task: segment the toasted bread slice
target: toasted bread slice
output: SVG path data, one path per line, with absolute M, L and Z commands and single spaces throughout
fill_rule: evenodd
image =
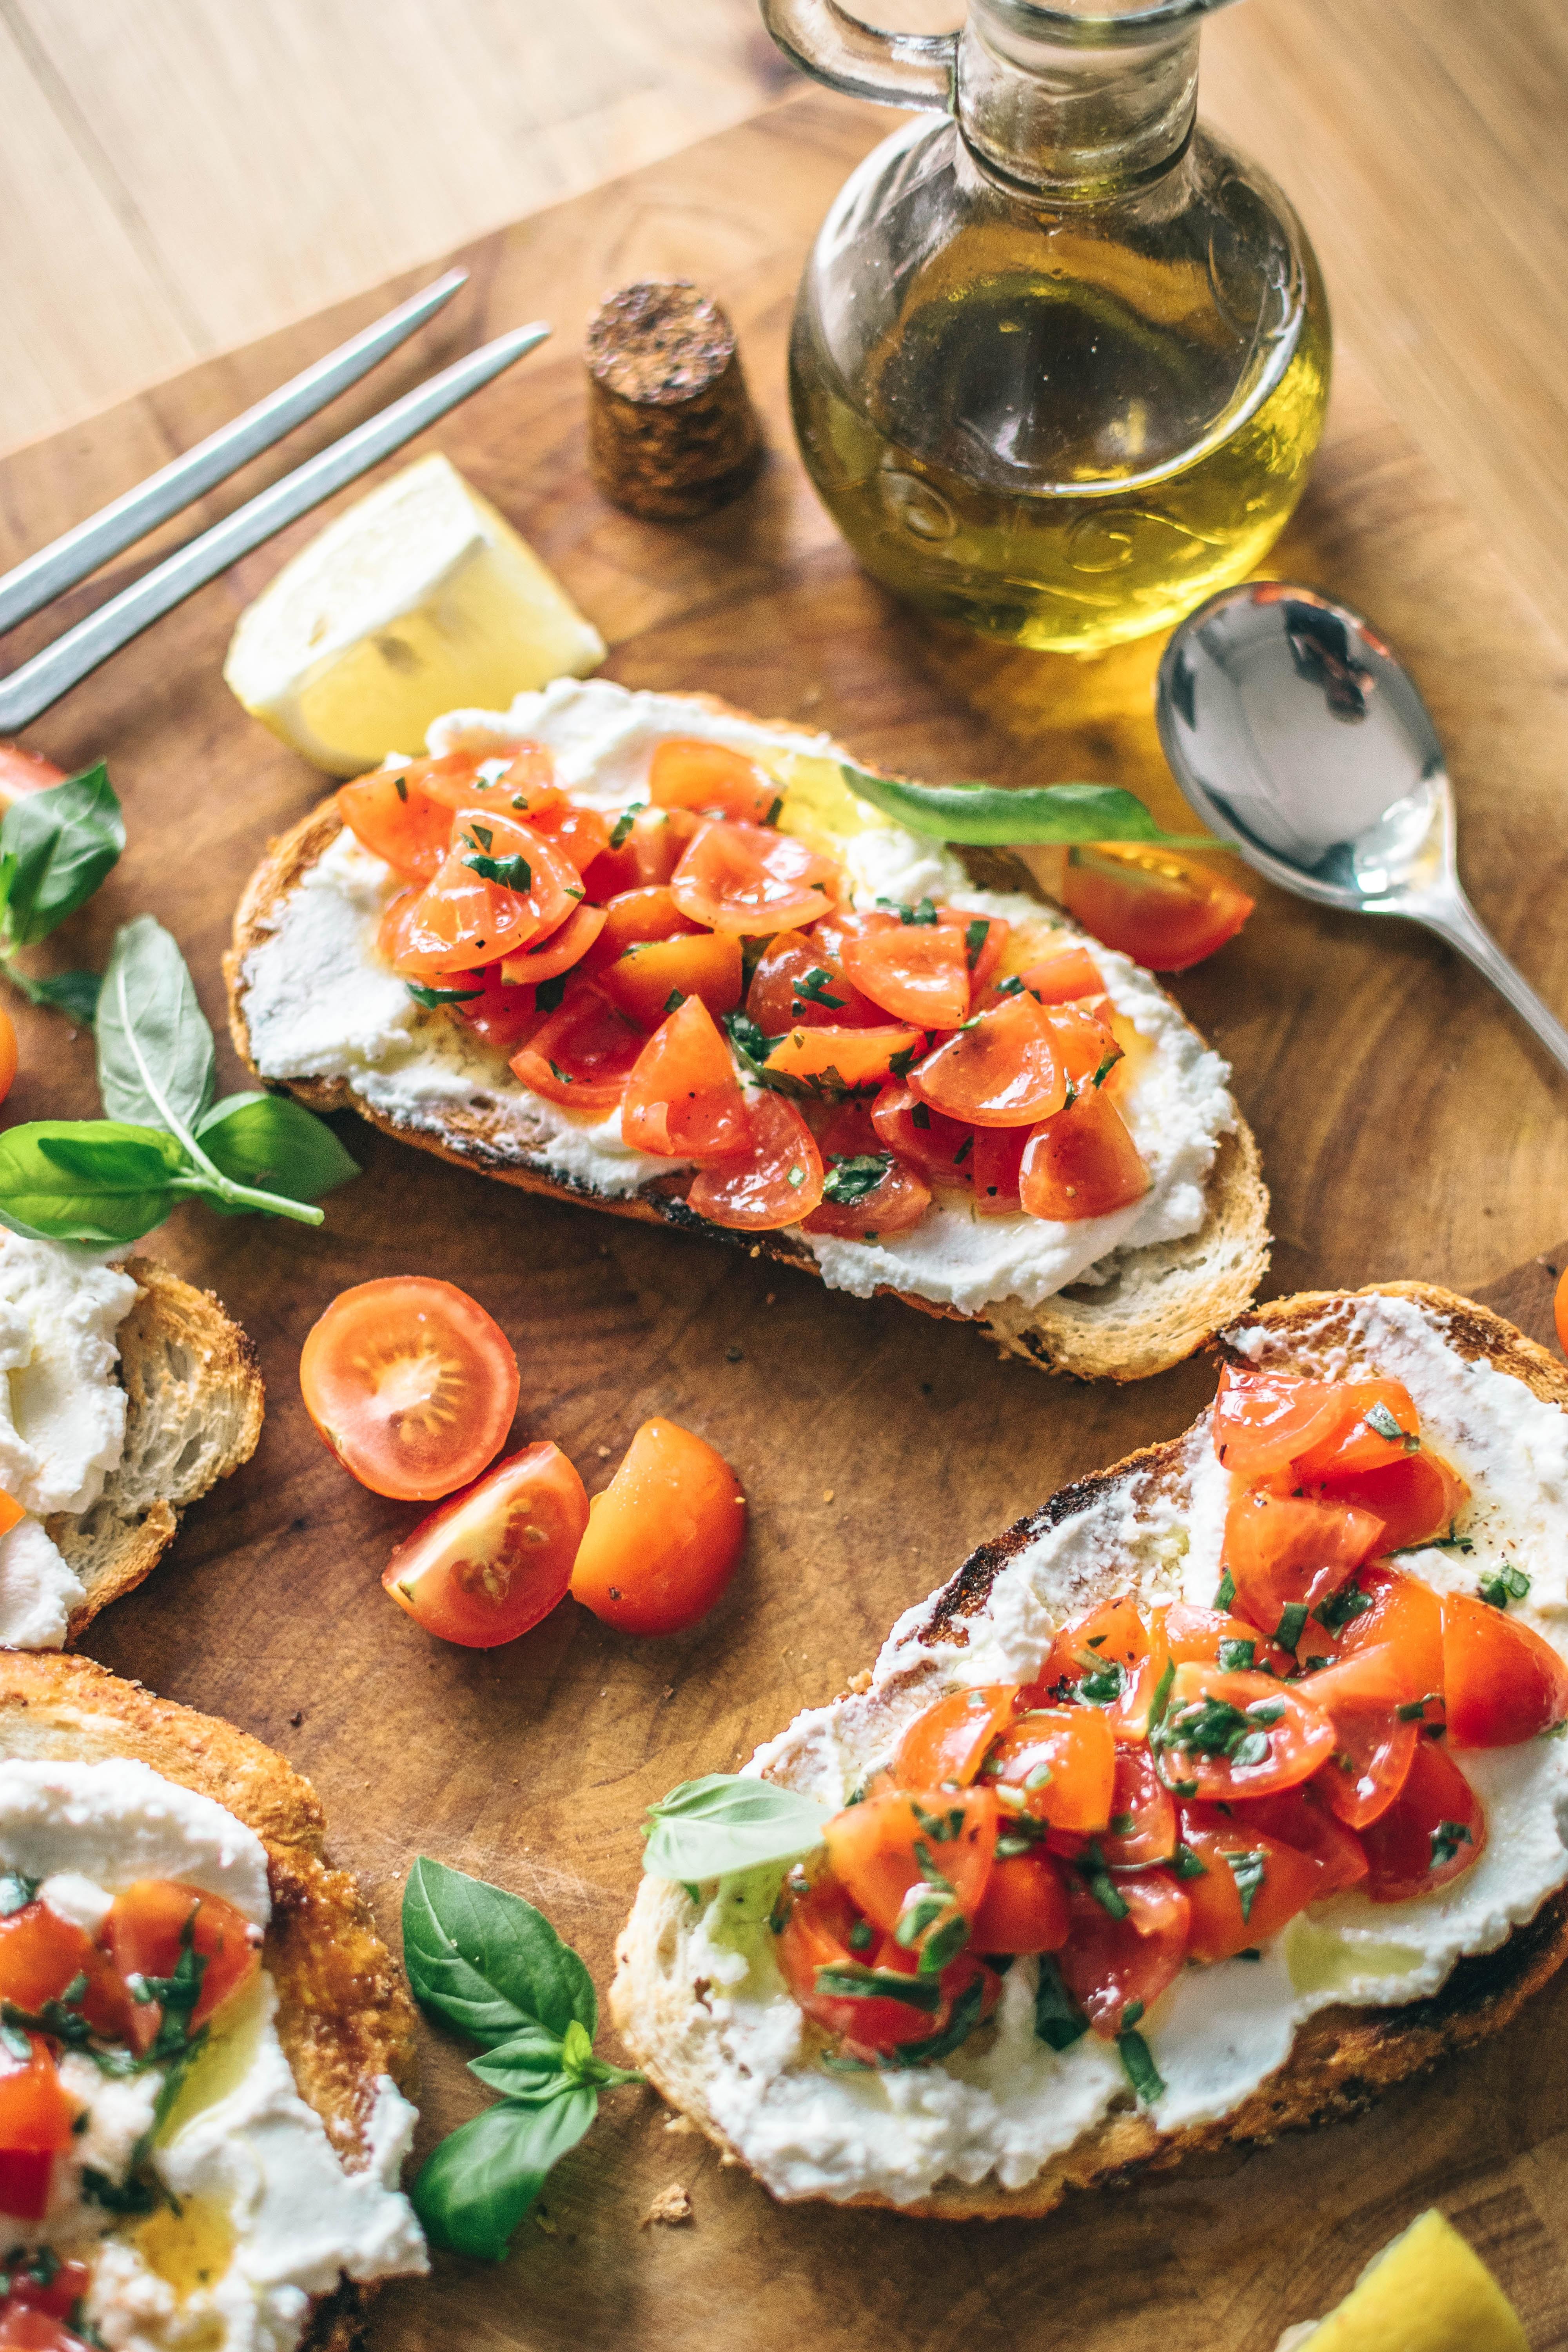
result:
M 0 1758 L 90 1762 L 129 1758 L 224 1806 L 256 1833 L 267 1849 L 272 1912 L 261 1955 L 279 1993 L 278 2032 L 300 2095 L 318 2113 L 346 2170 L 358 2170 L 371 2158 L 367 2133 L 379 2080 L 387 2076 L 407 2095 L 416 2089 L 414 2011 L 404 1981 L 353 1878 L 325 1860 L 322 1809 L 312 1786 L 273 1750 L 227 1723 L 163 1700 L 86 1659 L 38 1654 L 0 1653 Z M 353 2352 L 373 2287 L 344 2279 L 332 2294 L 316 2299 L 300 2352 Z
M 1220 2118 L 1164 2132 L 1126 2096 L 1016 2189 L 1003 2188 L 993 2173 L 973 2185 L 949 2177 L 896 2209 L 931 2219 L 1035 2218 L 1049 2213 L 1071 2189 L 1094 2189 L 1225 2146 L 1258 2140 L 1359 2111 L 1384 2089 L 1500 2030 L 1568 1956 L 1568 1888 L 1561 1885 L 1493 1948 L 1460 1958 L 1431 1996 L 1388 2007 L 1348 2005 L 1320 2009 L 1298 2028 L 1286 2060 Z M 1029 1578 L 1027 1556 L 1042 1538 L 1065 1528 L 1066 1616 L 1161 1575 L 1153 1527 L 1191 1500 L 1194 1449 L 1212 1452 L 1207 1412 L 1183 1436 L 1146 1449 L 1058 1493 L 1039 1510 L 975 1551 L 945 1587 L 901 1620 L 877 1666 L 830 1707 L 805 1717 L 758 1755 L 764 1778 L 805 1785 L 825 1751 L 857 1772 L 889 1756 L 904 1727 L 951 1684 L 945 1654 L 971 1645 L 998 1601 L 1040 1617 L 1042 1657 L 1050 1634 Z M 655 2085 L 732 2158 L 741 2157 L 713 2112 L 719 2037 L 696 2008 L 710 1989 L 695 1982 L 690 1947 L 702 1913 L 680 1885 L 646 1876 L 620 1940 L 610 2004 L 615 2021 Z M 1246 1320 L 1271 1368 L 1321 1371 L 1333 1348 L 1339 1376 L 1375 1367 L 1349 1329 L 1357 1299 L 1413 1300 L 1458 1357 L 1510 1376 L 1543 1402 L 1568 1412 L 1568 1369 L 1487 1308 L 1432 1286 L 1394 1282 L 1355 1294 L 1306 1293 L 1258 1308 Z M 857 2193 L 839 2201 L 882 2206 L 897 2201 L 882 2193 Z M 1222 1336 L 1221 1355 L 1250 1361 L 1229 1345 L 1237 1332 Z M 1397 1908 L 1387 1913 L 1390 1936 L 1396 1936 Z
M 1269 1205 L 1255 1140 L 1238 1111 L 1232 1129 L 1222 1137 L 1205 1186 L 1204 1221 L 1194 1234 L 1115 1254 L 1109 1280 L 1072 1285 L 1030 1308 L 1004 1299 L 973 1316 L 906 1290 L 883 1289 L 928 1315 L 977 1323 L 1005 1349 L 1048 1370 L 1121 1381 L 1147 1377 L 1187 1358 L 1247 1304 L 1268 1268 Z M 816 1256 L 789 1233 L 738 1234 L 713 1225 L 687 1208 L 680 1178 L 657 1177 L 632 1195 L 610 1196 L 548 1167 L 548 1133 L 531 1141 L 499 1109 L 452 1103 L 406 1118 L 375 1108 L 345 1077 L 289 1078 L 287 1088 L 317 1111 L 351 1108 L 383 1131 L 524 1190 L 559 1199 L 590 1202 L 614 1214 L 667 1223 L 721 1240 L 821 1276 Z M 264 1086 L 280 1084 L 258 1069 L 246 1015 L 247 961 L 268 940 L 279 909 L 342 828 L 334 803 L 329 799 L 273 843 L 241 896 L 226 964 L 231 1034 L 238 1052 Z M 979 886 L 1025 891 L 1037 899 L 1056 929 L 1081 929 L 1043 892 L 1029 870 L 1003 852 L 964 853 Z M 758 720 L 710 696 L 668 698 L 793 740 L 789 728 Z
M 142 1291 L 118 1331 L 121 1378 L 129 1400 L 123 1455 L 96 1503 L 84 1514 L 53 1514 L 45 1524 L 50 1538 L 86 1588 L 86 1600 L 71 1613 L 67 1638 L 73 1643 L 104 1607 L 142 1581 L 174 1538 L 181 1512 L 252 1456 L 258 1440 L 264 1412 L 264 1385 L 253 1346 L 212 1294 L 198 1290 L 151 1260 L 133 1257 L 125 1267 Z

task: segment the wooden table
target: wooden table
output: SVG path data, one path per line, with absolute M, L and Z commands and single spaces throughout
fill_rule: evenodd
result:
M 92 1650 L 114 1668 L 268 1738 L 318 1781 L 340 1857 L 360 1871 L 390 1936 L 408 1861 L 419 1850 L 502 1880 L 541 1904 L 606 1981 L 611 1942 L 635 1883 L 640 1809 L 688 1774 L 727 1767 L 868 1661 L 897 1612 L 1064 1479 L 1185 1424 L 1210 1388 L 1201 1364 L 1120 1392 L 1053 1383 L 957 1330 L 683 1240 L 487 1185 L 342 1120 L 364 1176 L 332 1199 L 321 1231 L 181 1213 L 156 1246 L 225 1298 L 260 1348 L 271 1403 L 258 1459 L 191 1515 L 171 1562 L 93 1628 Z M 781 349 L 800 257 L 832 193 L 887 119 L 806 91 L 749 124 L 470 247 L 473 291 L 441 331 L 451 347 L 547 310 L 560 341 L 447 421 L 439 443 L 526 530 L 612 641 L 609 673 L 632 685 L 700 687 L 831 730 L 869 759 L 929 778 L 1115 776 L 1177 815 L 1149 711 L 1152 644 L 1088 667 L 1005 652 L 924 627 L 861 578 L 804 485 L 784 415 Z M 896 2217 L 776 2207 L 695 2139 L 667 2136 L 651 2094 L 616 2093 L 502 2271 L 439 2262 L 436 2285 L 390 2288 L 376 2331 L 383 2352 L 494 2346 L 977 2352 L 1067 2344 L 1111 2352 L 1268 2352 L 1282 2324 L 1323 2308 L 1405 2219 L 1439 2197 L 1519 2294 L 1537 2352 L 1568 2347 L 1568 2287 L 1558 2251 L 1568 2175 L 1568 1983 L 1498 2041 L 1356 2123 L 1069 2208 L 1049 2224 L 919 2231 Z M 1482 1286 L 1523 1265 L 1507 1297 L 1541 1330 L 1548 1281 L 1532 1259 L 1564 1226 L 1564 1087 L 1498 1000 L 1425 934 L 1331 917 L 1267 893 L 1243 938 L 1179 983 L 1181 1000 L 1229 1055 L 1275 1190 L 1277 1289 L 1409 1274 Z M 640 1420 L 656 1410 L 702 1430 L 736 1463 L 753 1502 L 755 1538 L 737 1585 L 706 1625 L 665 1643 L 619 1639 L 568 1604 L 525 1641 L 489 1655 L 437 1646 L 389 1607 L 375 1586 L 387 1548 L 413 1515 L 353 1487 L 312 1438 L 295 1386 L 302 1335 L 341 1286 L 401 1269 L 439 1273 L 476 1291 L 518 1345 L 523 1433 L 556 1436 L 598 1485 Z M 1468 877 L 1479 907 L 1551 1001 L 1568 1003 L 1568 928 L 1561 922 L 1563 652 L 1343 352 L 1325 450 L 1278 567 L 1364 605 L 1410 659 L 1451 749 Z M 217 676 L 234 615 L 310 523 L 198 597 L 50 715 L 37 740 L 67 761 L 107 751 L 128 810 L 129 852 L 61 953 L 101 964 L 113 925 L 147 907 L 175 930 L 218 1023 L 218 962 L 237 887 L 266 838 L 312 803 L 321 782 L 241 716 Z M 605 288 L 641 271 L 691 274 L 732 309 L 773 452 L 757 489 L 710 521 L 677 531 L 633 523 L 596 500 L 584 475 L 580 328 Z M 374 312 L 387 288 L 0 464 L 1 560 L 12 560 Z M 91 1109 L 90 1054 L 51 1016 L 27 1015 L 12 1117 Z M 457 2043 L 427 2032 L 423 2147 L 481 2103 Z M 638 2230 L 653 2194 L 676 2179 L 692 2191 L 691 2228 Z

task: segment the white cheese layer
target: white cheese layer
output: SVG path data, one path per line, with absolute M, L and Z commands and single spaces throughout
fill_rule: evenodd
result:
M 907 2204 L 947 2179 L 1021 2188 L 1127 2093 L 1114 2049 L 1089 2034 L 1058 2055 L 1033 2035 L 1034 1961 L 1014 1963 L 994 2030 L 939 2065 L 900 2074 L 836 2075 L 806 2061 L 801 2015 L 779 1979 L 763 1920 L 770 1901 L 739 1901 L 742 1882 L 724 1882 L 682 1948 L 681 1967 L 713 1988 L 691 2014 L 692 2053 L 716 2119 L 746 2160 L 779 2196 L 879 2194 Z M 1328 2004 L 1394 2004 L 1435 1993 L 1461 1956 L 1494 1950 L 1568 1879 L 1568 1737 L 1456 1755 L 1485 1806 L 1489 1841 L 1472 1868 L 1434 1894 L 1393 1906 L 1345 1892 L 1310 1908 L 1263 1948 L 1260 1958 L 1188 1969 L 1141 2025 L 1167 2088 L 1149 2112 L 1162 2130 L 1222 2118 L 1287 2059 L 1299 2025 Z M 963 1619 L 967 1645 L 924 1640 L 932 1603 L 913 1608 L 889 1635 L 868 1694 L 805 1714 L 751 1761 L 837 1807 L 890 1752 L 905 1724 L 948 1687 L 1034 1677 L 1059 1625 L 1112 1591 L 1213 1604 L 1229 1481 L 1215 1457 L 1206 1422 L 1189 1436 L 1180 1479 L 1116 1480 L 1084 1507 L 1039 1530 L 997 1575 L 984 1607 Z M 1474 1552 L 1426 1550 L 1406 1563 L 1436 1589 L 1474 1591 L 1478 1578 L 1510 1559 L 1532 1579 L 1521 1619 L 1568 1655 L 1568 1415 L 1487 1363 L 1468 1363 L 1446 1343 L 1441 1318 L 1412 1300 L 1369 1297 L 1326 1315 L 1320 1335 L 1275 1342 L 1265 1327 L 1242 1327 L 1226 1337 L 1264 1361 L 1278 1346 L 1292 1368 L 1347 1378 L 1369 1367 L 1408 1384 L 1429 1441 L 1467 1478 L 1475 1498 L 1461 1524 Z M 896 1683 L 916 1666 L 927 1671 L 900 1696 Z
M 375 953 L 375 929 L 396 877 L 342 833 L 274 913 L 272 935 L 246 960 L 244 1009 L 257 1068 L 272 1078 L 343 1078 L 376 1110 L 405 1126 L 434 1133 L 455 1108 L 496 1114 L 517 1161 L 611 1197 L 624 1197 L 681 1164 L 634 1150 L 621 1141 L 618 1111 L 600 1119 L 571 1113 L 521 1087 L 500 1057 L 445 1014 L 422 1009 Z M 1062 1225 L 1021 1215 L 982 1219 L 961 1195 L 936 1203 L 913 1230 L 873 1244 L 799 1234 L 829 1285 L 866 1297 L 887 1285 L 973 1314 L 1006 1300 L 1026 1309 L 1094 1271 L 1110 1255 L 1195 1233 L 1204 1220 L 1204 1189 L 1219 1139 L 1236 1125 L 1224 1062 L 1203 1045 L 1150 976 L 1122 956 L 1095 949 L 1113 1003 L 1156 1049 L 1121 1105 L 1152 1180 L 1142 1201 L 1110 1216 Z M 630 692 L 605 680 L 560 680 L 540 693 L 520 697 L 509 713 L 454 712 L 429 730 L 432 751 L 522 734 L 549 745 L 563 785 L 609 812 L 647 799 L 648 765 L 657 743 L 672 735 L 710 737 L 767 762 L 785 754 L 837 759 L 829 738 L 769 730 L 682 698 Z M 868 829 L 840 845 L 857 905 L 926 895 L 1047 932 L 1049 919 L 1031 898 L 973 889 L 956 858 L 865 811 Z
M 46 2245 L 90 2267 L 87 2315 L 110 2352 L 293 2352 L 307 2325 L 310 2296 L 331 2293 L 342 2273 L 361 2281 L 426 2269 L 423 2234 L 396 2183 L 416 2117 L 388 2078 L 377 2083 L 363 2168 L 346 2170 L 317 2114 L 300 2095 L 276 2028 L 277 1993 L 266 1972 L 221 2015 L 162 2122 L 154 2113 L 165 2069 L 106 2078 L 86 2054 L 66 2053 L 61 2080 L 87 2111 L 87 2127 L 56 2163 L 48 2213 L 41 2225 L 0 2216 L 5 2244 Z M 44 1882 L 39 1893 L 64 1915 L 94 1926 L 113 1894 L 144 1877 L 174 1878 L 223 1898 L 259 1928 L 271 1916 L 267 1856 L 259 1838 L 218 1803 L 124 1758 L 98 1762 L 0 1761 L 0 1866 Z M 121 2186 L 152 2132 L 151 2166 L 168 2197 L 146 2220 L 116 2218 L 95 2194 L 91 2174 Z

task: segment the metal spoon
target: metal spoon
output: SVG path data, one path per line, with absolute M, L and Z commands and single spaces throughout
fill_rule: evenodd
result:
M 1453 797 L 1439 740 L 1414 684 L 1393 654 L 1357 614 L 1299 585 L 1255 581 L 1220 593 L 1187 617 L 1172 636 L 1158 674 L 1157 715 L 1162 742 L 1176 779 L 1199 817 L 1232 840 L 1247 864 L 1286 890 L 1338 909 L 1403 917 L 1426 925 L 1461 952 L 1504 995 L 1562 1067 L 1568 1071 L 1568 1034 L 1484 929 L 1463 890 L 1457 871 Z

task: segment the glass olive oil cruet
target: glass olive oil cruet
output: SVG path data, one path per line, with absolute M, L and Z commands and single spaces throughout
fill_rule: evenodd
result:
M 1293 509 L 1321 430 L 1329 383 L 1330 328 L 1317 259 L 1289 205 L 1266 175 L 1195 124 L 1199 25 L 1216 0 L 1099 0 L 1093 8 L 1025 0 L 973 0 L 962 34 L 925 37 L 875 32 L 829 0 L 762 0 L 768 29 L 794 60 L 839 91 L 936 115 L 896 131 L 850 176 L 822 227 L 799 289 L 789 364 L 795 425 L 807 472 L 867 571 L 930 613 L 1026 647 L 1087 653 L 1161 627 L 1258 567 Z

